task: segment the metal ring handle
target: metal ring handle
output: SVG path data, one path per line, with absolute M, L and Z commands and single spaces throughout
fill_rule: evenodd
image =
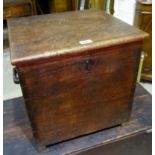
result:
M 13 68 L 13 80 L 15 84 L 19 84 L 20 82 L 19 81 L 19 77 L 17 72 L 15 68 Z

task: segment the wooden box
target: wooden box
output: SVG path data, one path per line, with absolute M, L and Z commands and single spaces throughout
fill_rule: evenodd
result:
M 102 11 L 89 10 L 85 11 L 80 11 L 43 15 L 31 17 L 25 17 L 18 19 L 11 19 L 8 21 L 11 55 L 11 62 L 15 67 L 15 75 L 14 79 L 17 84 L 18 78 L 21 86 L 31 124 L 36 141 L 42 146 L 53 144 L 90 133 L 106 128 L 121 124 L 129 119 L 132 106 L 134 92 L 142 42 L 148 35 L 144 32 L 126 24 L 119 20 L 111 16 L 106 14 Z

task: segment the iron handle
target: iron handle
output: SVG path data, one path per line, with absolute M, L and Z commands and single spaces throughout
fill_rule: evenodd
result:
M 15 68 L 13 68 L 13 80 L 15 84 L 19 84 L 20 82 L 19 81 L 19 77 L 17 72 Z

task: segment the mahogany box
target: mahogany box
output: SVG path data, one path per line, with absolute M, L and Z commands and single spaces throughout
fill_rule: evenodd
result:
M 36 16 L 17 18 L 19 19 L 9 19 L 8 22 L 10 45 L 11 55 L 11 62 L 14 67 L 14 79 L 15 83 L 20 83 L 33 133 L 37 143 L 41 146 L 45 146 L 56 143 L 94 132 L 120 124 L 128 120 L 130 116 L 132 105 L 141 50 L 143 40 L 148 34 L 121 21 L 111 16 L 106 14 L 102 11 L 92 10 L 80 11 L 42 15 Z

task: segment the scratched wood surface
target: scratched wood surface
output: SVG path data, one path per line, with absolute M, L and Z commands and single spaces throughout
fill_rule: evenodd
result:
M 74 139 L 54 145 L 49 147 L 43 152 L 38 152 L 34 143 L 31 129 L 24 104 L 24 101 L 22 97 L 4 101 L 4 155 L 42 155 L 58 155 L 71 154 L 75 154 L 84 150 L 96 148 L 96 147 L 117 141 L 135 135 L 139 134 L 151 128 L 152 124 L 152 102 L 151 95 L 139 85 L 137 85 L 133 104 L 132 115 L 129 121 L 125 123 L 121 126 L 117 126 L 112 128 L 107 129 L 91 134 Z
M 17 68 L 17 70 L 27 109 L 37 143 L 42 146 L 53 144 L 100 130 L 106 128 L 121 124 L 129 119 L 131 111 L 132 104 L 136 81 L 136 76 L 138 68 L 140 53 L 140 48 L 141 44 L 138 42 L 130 44 L 125 44 L 115 47 L 110 47 L 107 49 L 101 49 L 88 51 L 88 54 L 77 56 L 64 58 L 58 61 L 53 61 L 48 63 L 36 64 L 30 67 L 24 66 Z M 129 71 L 125 71 L 127 67 Z
M 83 11 L 75 11 L 62 13 L 41 15 L 40 16 L 24 17 L 16 19 L 9 19 L 8 22 L 9 35 L 11 55 L 11 61 L 13 65 L 17 65 L 24 62 L 41 59 L 45 59 L 66 54 L 76 53 L 80 53 L 87 50 L 107 47 L 142 40 L 148 36 L 148 34 L 121 21 L 111 16 L 100 10 L 87 10 Z M 81 45 L 79 42 L 84 40 L 92 40 L 91 44 L 87 44 Z

